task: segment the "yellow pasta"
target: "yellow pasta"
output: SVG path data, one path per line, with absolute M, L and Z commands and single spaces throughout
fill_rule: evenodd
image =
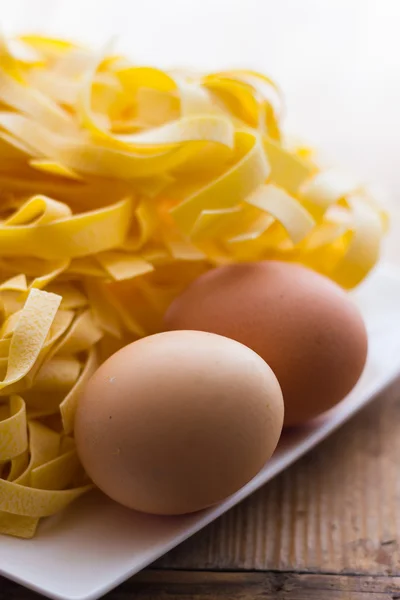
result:
M 235 261 L 273 259 L 300 261 L 349 289 L 360 283 L 377 261 L 388 217 L 363 186 L 337 171 L 320 169 L 310 148 L 288 144 L 280 122 L 281 92 L 270 78 L 252 71 L 234 70 L 205 74 L 138 66 L 107 51 L 100 55 L 67 41 L 25 34 L 10 44 L 0 37 L 0 533 L 27 538 L 34 536 L 40 519 L 61 510 L 92 487 L 80 465 L 73 440 L 74 416 L 80 392 L 99 362 L 130 341 L 158 331 L 165 308 L 194 278 L 215 266 Z

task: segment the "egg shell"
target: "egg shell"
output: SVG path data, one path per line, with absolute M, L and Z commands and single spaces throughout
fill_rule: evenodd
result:
M 367 334 L 361 315 L 347 293 L 331 280 L 301 265 L 276 261 L 235 264 L 217 268 L 201 276 L 173 301 L 164 318 L 164 325 L 167 330 L 189 329 L 213 332 L 236 340 L 253 349 L 270 365 L 277 377 L 282 389 L 285 406 L 285 426 L 296 425 L 314 417 L 329 409 L 345 397 L 354 386 L 362 373 L 367 355 Z
M 124 505 L 140 511 L 158 514 L 177 514 L 193 512 L 216 503 L 233 493 L 255 476 L 272 454 L 280 436 L 283 420 L 283 402 L 281 390 L 273 372 L 261 358 L 246 346 L 221 336 L 204 332 L 180 331 L 153 335 L 128 345 L 108 359 L 91 378 L 79 402 L 76 415 L 75 432 L 78 453 L 85 469 L 95 484 L 109 496 Z

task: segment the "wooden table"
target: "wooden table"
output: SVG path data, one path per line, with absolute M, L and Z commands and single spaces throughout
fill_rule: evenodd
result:
M 107 596 L 107 600 L 259 600 L 400 600 L 400 381 L 314 450 L 258 492 L 148 569 Z M 118 31 L 125 35 L 125 44 L 149 62 L 156 60 L 179 63 L 185 46 L 185 63 L 213 68 L 230 63 L 268 70 L 279 80 L 287 96 L 289 122 L 322 146 L 332 158 L 367 179 L 383 183 L 394 196 L 400 189 L 400 2 L 393 0 L 242 0 L 243 4 L 216 0 L 156 2 L 152 0 L 140 3 L 142 20 L 131 19 L 129 11 L 138 11 L 137 4 L 113 0 L 97 8 L 93 40 Z M 49 24 L 49 30 L 65 31 L 79 35 L 77 20 L 70 3 L 53 1 L 38 11 L 31 1 L 13 2 L 1 8 L 6 23 L 10 14 L 12 25 L 28 28 Z M 30 600 L 37 596 L 10 582 L 0 580 L 0 600 Z M 388 252 L 392 258 L 400 257 L 400 223 L 395 214 L 393 235 Z M 93 3 L 80 3 L 79 20 L 87 27 Z M 156 45 L 148 34 L 150 24 L 157 32 Z M 242 33 L 243 43 L 236 43 L 238 27 Z M 217 41 L 220 30 L 224 32 L 224 44 Z M 209 35 L 204 45 L 204 29 L 208 26 Z M 171 25 L 161 26 L 167 18 Z

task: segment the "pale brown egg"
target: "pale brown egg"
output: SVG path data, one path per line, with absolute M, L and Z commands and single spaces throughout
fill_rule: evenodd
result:
M 220 267 L 201 276 L 174 301 L 165 315 L 165 330 L 187 329 L 209 331 L 232 338 L 250 347 L 268 363 L 278 378 L 283 394 L 285 406 L 285 425 L 296 425 L 316 416 L 330 408 L 343 399 L 356 383 L 362 373 L 367 354 L 367 335 L 361 315 L 347 293 L 329 279 L 300 265 L 275 261 L 238 264 Z
M 280 436 L 283 420 L 283 402 L 280 387 L 271 369 L 258 355 L 244 345 L 218 335 L 201 332 L 179 331 L 153 335 L 128 345 L 108 359 L 91 378 L 79 402 L 75 425 L 75 435 L 79 456 L 89 476 L 102 491 L 123 505 L 144 512 L 173 515 L 192 512 L 214 504 L 235 492 L 256 475 L 273 453 Z

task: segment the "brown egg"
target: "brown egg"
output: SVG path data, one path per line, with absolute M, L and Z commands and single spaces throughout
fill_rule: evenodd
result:
M 75 435 L 79 455 L 88 474 L 102 491 L 125 506 L 141 511 L 158 514 L 178 514 L 192 512 L 214 504 L 230 495 L 255 476 L 272 454 L 280 436 L 283 420 L 283 403 L 281 391 L 275 375 L 265 362 L 249 348 L 225 337 L 202 332 L 181 331 L 157 334 L 128 345 L 108 359 L 91 378 L 78 405 L 75 427 Z
M 238 264 L 220 267 L 201 276 L 172 303 L 165 316 L 165 330 L 190 329 L 214 332 L 237 340 L 253 349 L 270 365 L 277 377 L 282 389 L 285 406 L 285 425 L 295 425 L 314 417 L 327 410 L 343 399 L 356 383 L 362 373 L 367 353 L 367 335 L 362 318 L 349 296 L 337 285 L 328 279 L 300 265 L 274 261 Z

